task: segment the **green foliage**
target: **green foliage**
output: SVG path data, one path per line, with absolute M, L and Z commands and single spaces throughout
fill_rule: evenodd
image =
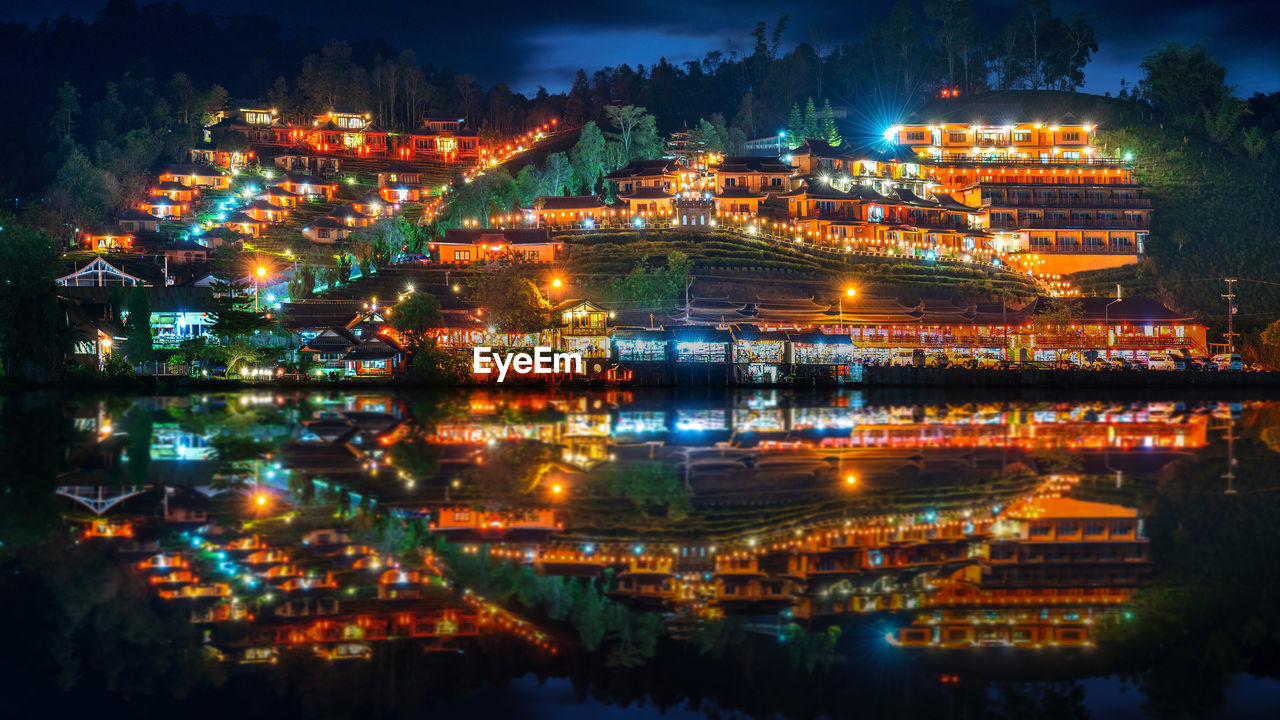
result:
M 1140 66 L 1145 75 L 1138 85 L 1140 95 L 1169 121 L 1182 128 L 1193 129 L 1201 126 L 1206 110 L 1217 109 L 1228 91 L 1225 81 L 1226 69 L 1220 65 L 1200 46 L 1185 47 L 1175 43 L 1166 43 L 1144 58 Z
M 305 300 L 311 297 L 315 288 L 317 277 L 315 268 L 309 261 L 298 264 L 295 271 L 287 284 L 287 291 L 290 300 L 294 302 Z
M 427 292 L 412 292 L 405 296 L 391 311 L 387 323 L 403 337 L 408 347 L 415 352 L 426 346 L 433 330 L 443 326 L 444 320 L 438 301 L 435 296 Z
M 6 372 L 10 376 L 34 378 L 47 375 L 51 369 L 59 366 L 63 356 L 71 347 L 71 335 L 59 306 L 54 279 L 56 256 L 52 241 L 45 233 L 5 222 L 0 230 L 0 357 L 4 360 Z
M 151 323 L 151 310 L 145 288 L 134 288 L 129 294 L 125 327 L 126 338 L 124 352 L 132 363 L 140 363 L 152 359 L 153 351 L 153 339 Z
M 614 280 L 606 293 L 610 302 L 625 303 L 634 308 L 661 308 L 671 306 L 682 298 L 692 270 L 692 262 L 687 254 L 675 249 L 667 257 L 666 266 L 653 266 L 647 255 L 639 258 L 629 273 L 623 277 Z
M 823 117 L 821 123 L 821 137 L 830 145 L 834 147 L 841 147 L 844 141 L 835 122 L 834 113 L 829 100 L 825 100 L 823 108 Z
M 595 194 L 597 184 L 606 171 L 607 149 L 608 145 L 607 140 L 594 121 L 585 124 L 580 132 L 578 141 L 570 151 L 569 156 L 576 180 L 577 191 L 582 194 Z
M 485 321 L 495 329 L 506 332 L 531 332 L 546 329 L 550 323 L 550 304 L 535 285 L 528 279 L 512 272 L 512 266 L 505 263 L 493 263 L 480 275 L 470 280 L 473 300 L 486 310 Z

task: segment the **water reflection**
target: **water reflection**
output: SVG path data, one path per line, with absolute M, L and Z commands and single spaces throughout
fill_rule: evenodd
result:
M 4 561 L 27 563 L 72 527 L 71 554 L 95 553 L 140 590 L 128 603 L 153 603 L 159 619 L 187 642 L 200 667 L 184 674 L 191 693 L 241 693 L 263 673 L 313 676 L 317 667 L 395 667 L 414 676 L 422 669 L 405 655 L 476 664 L 507 679 L 528 671 L 561 674 L 602 688 L 705 658 L 750 657 L 742 674 L 785 673 L 797 688 L 834 683 L 831 667 L 869 658 L 921 692 L 907 701 L 887 701 L 873 684 L 853 690 L 897 711 L 925 710 L 959 692 L 991 713 L 1005 681 L 1069 679 L 1122 671 L 1142 680 L 1155 708 L 1186 689 L 1162 693 L 1152 628 L 1193 607 L 1166 582 L 1228 565 L 1200 557 L 1184 535 L 1205 508 L 1247 514 L 1249 506 L 1216 507 L 1242 485 L 1262 513 L 1269 487 L 1237 464 L 1236 452 L 1265 463 L 1280 411 L 1270 402 L 987 401 L 936 403 L 847 391 L 808 395 L 770 390 L 685 394 L 619 391 L 402 395 L 387 392 L 255 393 L 106 399 L 69 405 L 7 400 L 5 452 L 24 470 L 5 502 L 43 524 L 6 530 Z M 723 711 L 844 714 L 837 705 L 812 705 L 784 693 L 753 702 L 714 690 L 726 669 L 697 666 L 672 697 L 701 698 Z M 1026 691 L 1052 707 L 1055 685 L 1037 685 Z M 1243 666 L 1224 661 L 1215 682 L 1223 687 Z M 419 702 L 397 689 L 386 710 Z

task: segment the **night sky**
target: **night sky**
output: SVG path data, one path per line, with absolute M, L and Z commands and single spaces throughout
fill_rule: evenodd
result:
M 258 0 L 187 0 L 187 7 L 216 13 L 249 12 L 274 15 L 289 29 L 313 28 L 321 39 L 382 37 L 397 47 L 413 49 L 421 62 L 474 74 L 484 86 L 504 80 L 517 92 L 533 93 L 540 84 L 553 92 L 567 89 L 576 70 L 623 64 L 650 64 L 664 56 L 673 63 L 700 58 L 711 50 L 748 52 L 753 42 L 749 35 L 758 19 L 772 24 L 784 11 L 792 17 L 783 44 L 807 41 L 821 49 L 836 45 L 887 16 L 892 2 L 779 3 L 774 0 L 647 0 L 619 3 L 596 0 L 559 0 L 555 2 L 461 2 L 429 3 L 377 0 L 314 0 L 297 4 L 262 3 Z M 1121 78 L 1136 82 L 1139 60 L 1161 41 L 1203 44 L 1228 70 L 1228 80 L 1243 95 L 1280 90 L 1280 43 L 1275 38 L 1280 2 L 1241 0 L 1055 0 L 1052 10 L 1063 18 L 1081 10 L 1097 30 L 1100 50 L 1086 70 L 1086 92 L 1117 92 Z M 4 3 L 0 20 L 33 22 L 64 12 L 91 19 L 105 0 L 50 0 L 36 3 Z M 1002 25 L 1016 0 L 975 0 L 979 19 Z

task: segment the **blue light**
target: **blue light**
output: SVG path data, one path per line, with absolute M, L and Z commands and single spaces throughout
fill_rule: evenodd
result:
M 644 547 L 638 544 L 633 547 L 633 553 L 636 555 L 642 555 Z
M 586 544 L 583 548 L 583 552 L 588 555 L 594 553 L 594 546 L 591 544 Z
M 937 517 L 935 512 L 930 512 L 925 515 L 926 521 L 931 522 L 935 522 Z
M 633 225 L 638 228 L 642 226 L 643 222 L 641 218 L 640 217 L 636 217 L 633 222 Z

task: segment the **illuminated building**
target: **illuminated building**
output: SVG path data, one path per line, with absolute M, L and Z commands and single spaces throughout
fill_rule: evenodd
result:
M 1151 203 L 1144 188 L 1135 183 L 1131 163 L 1123 157 L 1108 157 L 1093 143 L 1095 126 L 1078 122 L 1022 123 L 997 125 L 958 123 L 915 124 L 892 128 L 885 137 L 914 151 L 927 167 L 930 176 L 944 192 L 952 193 L 966 204 L 983 207 L 994 250 L 1033 255 L 1043 260 L 1033 268 L 1039 273 L 1062 274 L 1113 267 L 1138 262 L 1150 227 Z

